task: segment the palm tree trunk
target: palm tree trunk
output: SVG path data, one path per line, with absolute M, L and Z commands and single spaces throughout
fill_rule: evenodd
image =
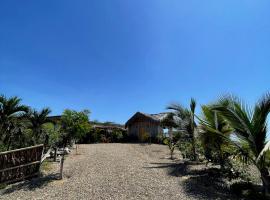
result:
M 193 160 L 195 161 L 199 160 L 198 159 L 196 152 L 196 149 L 195 144 L 196 146 L 195 141 L 194 134 L 192 137 L 192 148 Z
M 5 150 L 9 151 L 11 144 L 11 139 L 9 137 L 7 145 L 7 149 Z
M 263 193 L 268 196 L 270 195 L 270 178 L 269 173 L 267 168 L 263 168 L 260 170 L 261 176 L 261 177 L 263 185 Z

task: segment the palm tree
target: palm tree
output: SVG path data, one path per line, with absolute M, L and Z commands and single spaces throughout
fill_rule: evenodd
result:
M 225 168 L 226 157 L 225 154 L 230 152 L 226 152 L 225 149 L 229 146 L 229 142 L 223 137 L 223 135 L 229 138 L 231 133 L 232 133 L 232 129 L 221 115 L 211 109 L 210 106 L 202 106 L 202 112 L 203 114 L 202 119 L 198 118 L 200 121 L 200 139 L 202 143 L 202 145 L 205 151 L 205 155 L 208 156 L 212 157 L 212 155 L 208 155 L 214 153 L 212 152 L 217 152 L 218 156 L 218 160 L 222 170 L 223 169 Z
M 238 98 L 230 96 L 221 98 L 218 104 L 212 107 L 214 110 L 219 112 L 228 122 L 233 129 L 235 133 L 239 140 L 232 141 L 237 148 L 242 152 L 242 155 L 247 157 L 258 169 L 260 172 L 265 194 L 269 194 L 270 190 L 270 181 L 268 168 L 266 166 L 266 156 L 264 156 L 265 152 L 269 150 L 270 142 L 266 143 L 267 129 L 267 117 L 270 111 L 270 93 L 267 93 L 256 103 L 253 109 L 249 107 Z M 247 144 L 248 149 L 244 146 L 240 144 Z
M 15 124 L 17 123 L 20 117 L 26 113 L 29 109 L 27 106 L 21 104 L 21 99 L 17 97 L 12 97 L 8 98 L 3 95 L 0 95 L 0 140 L 2 140 L 7 150 L 9 150 L 12 142 L 11 138 L 17 133 L 14 129 L 16 126 Z
M 193 160 L 197 160 L 198 159 L 196 151 L 195 131 L 196 131 L 195 113 L 196 103 L 195 99 L 191 98 L 190 105 L 190 109 L 186 108 L 179 104 L 172 104 L 167 107 L 167 109 L 169 109 L 173 111 L 171 114 L 173 115 L 174 122 L 173 123 L 178 130 L 180 132 L 188 139 L 192 140 L 191 141 L 192 150 Z
M 40 138 L 44 136 L 45 136 L 43 125 L 47 123 L 53 123 L 52 120 L 49 119 L 48 116 L 51 112 L 52 111 L 48 108 L 45 108 L 40 111 L 32 110 L 29 111 L 28 115 L 28 119 L 30 123 L 29 127 L 32 131 L 34 139 L 34 143 L 36 144 L 40 142 Z

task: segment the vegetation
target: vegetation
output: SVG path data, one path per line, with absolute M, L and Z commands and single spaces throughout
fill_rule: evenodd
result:
M 91 113 L 87 110 L 79 112 L 68 109 L 64 111 L 62 119 L 59 121 L 52 120 L 49 116 L 51 112 L 50 108 L 45 108 L 39 111 L 33 109 L 28 106 L 21 104 L 21 99 L 17 97 L 12 97 L 8 98 L 1 94 L 0 99 L 0 151 L 4 151 L 39 144 L 44 144 L 46 148 L 60 146 L 70 145 L 72 140 L 77 141 L 81 139 L 90 130 L 89 119 L 88 115 Z
M 48 145 L 49 141 L 49 134 L 47 133 L 48 129 L 47 125 L 46 127 L 45 125 L 52 122 L 48 117 L 51 112 L 52 111 L 48 108 L 44 108 L 39 112 L 35 110 L 31 109 L 29 111 L 26 116 L 29 124 L 28 123 L 28 128 L 30 129 L 32 137 L 32 143 L 35 144 L 39 144 L 44 143 L 42 144 Z
M 8 98 L 1 94 L 0 99 L 0 148 L 3 150 L 8 150 L 11 148 L 16 147 L 21 144 L 14 143 L 23 139 L 22 136 L 22 129 L 24 128 L 24 124 L 21 123 L 21 120 L 28 111 L 30 109 L 26 106 L 21 104 L 21 99 L 17 98 L 19 97 L 14 97 Z
M 256 166 L 260 173 L 264 189 L 264 193 L 269 194 L 270 190 L 270 182 L 269 171 L 267 165 L 267 158 L 265 154 L 269 149 L 270 143 L 266 141 L 267 133 L 267 117 L 270 111 L 270 94 L 268 93 L 259 100 L 255 105 L 253 109 L 249 107 L 242 101 L 238 98 L 230 96 L 231 97 L 225 97 L 219 100 L 218 104 L 212 107 L 213 111 L 218 111 L 226 120 L 230 125 L 232 127 L 237 138 L 233 140 L 230 138 L 225 136 L 224 138 L 231 142 L 238 150 L 238 156 L 243 157 L 242 161 L 251 163 Z M 217 131 L 216 134 L 220 135 Z
M 91 127 L 90 131 L 86 134 L 80 139 L 79 143 L 89 144 L 90 143 L 110 143 L 125 142 L 129 141 L 129 139 L 127 135 L 127 133 L 124 129 L 116 128 L 107 129 L 105 128 L 99 128 Z M 102 124 L 100 123 L 100 125 L 104 125 Z
M 216 174 L 230 179 L 239 178 L 245 183 L 241 185 L 250 187 L 251 182 L 247 170 L 250 167 L 256 167 L 259 173 L 263 188 L 263 192 L 266 196 L 270 194 L 270 177 L 269 173 L 270 161 L 270 142 L 267 141 L 267 118 L 270 111 L 270 93 L 266 94 L 251 108 L 240 99 L 233 96 L 224 96 L 216 102 L 208 105 L 201 105 L 201 114 L 196 115 L 195 111 L 196 107 L 196 101 L 191 99 L 189 109 L 179 104 L 172 104 L 167 107 L 170 111 L 162 122 L 162 126 L 169 129 L 169 137 L 164 139 L 164 135 L 159 135 L 155 140 L 168 145 L 172 160 L 175 148 L 179 148 L 183 158 L 193 161 L 201 161 L 218 166 L 214 171 L 219 170 Z M 122 142 L 132 141 L 125 130 L 121 125 L 110 122 L 103 123 L 97 122 L 89 123 L 90 110 L 86 110 L 78 111 L 67 109 L 63 112 L 61 119 L 55 120 L 48 115 L 52 112 L 48 107 L 37 111 L 21 103 L 21 99 L 17 97 L 7 97 L 0 95 L 0 151 L 4 151 L 33 145 L 42 143 L 49 147 L 64 147 L 73 143 Z M 143 141 L 156 141 L 146 134 L 142 136 Z M 232 190 L 238 190 L 240 184 L 232 186 Z
M 167 109 L 173 110 L 172 111 L 169 116 L 169 119 L 167 119 L 168 123 L 172 124 L 172 128 L 176 128 L 178 133 L 181 133 L 181 137 L 185 139 L 187 142 L 187 140 L 191 142 L 192 160 L 196 161 L 198 158 L 196 151 L 196 144 L 195 135 L 197 124 L 196 126 L 195 117 L 195 113 L 196 103 L 195 99 L 192 98 L 190 102 L 190 109 L 186 108 L 179 104 L 172 104 L 167 107 Z M 178 141 L 181 142 L 181 141 L 182 140 Z
M 239 185 L 250 185 L 251 180 L 247 171 L 249 167 L 255 166 L 258 170 L 260 174 L 263 187 L 263 191 L 265 195 L 269 195 L 270 189 L 270 177 L 269 173 L 270 153 L 270 142 L 267 142 L 267 118 L 270 111 L 270 94 L 268 93 L 259 100 L 252 109 L 237 97 L 229 96 L 225 96 L 215 103 L 210 105 L 204 105 L 201 107 L 202 113 L 199 118 L 195 113 L 196 102 L 192 99 L 190 105 L 190 110 L 178 104 L 173 104 L 167 107 L 172 110 L 163 121 L 163 126 L 172 130 L 172 134 L 169 138 L 165 139 L 165 143 L 169 147 L 171 156 L 176 145 L 181 152 L 184 158 L 188 158 L 191 160 L 197 160 L 199 156 L 204 156 L 205 161 L 220 165 L 221 172 L 223 171 L 222 175 L 228 178 L 240 178 L 247 183 Z M 195 117 L 197 118 L 199 125 L 196 124 Z M 236 187 L 232 186 L 232 189 Z
M 85 110 L 78 112 L 74 110 L 72 110 L 66 109 L 63 113 L 62 118 L 61 116 L 62 130 L 62 134 L 63 142 L 64 146 L 71 145 L 73 141 L 77 142 L 82 138 L 90 131 L 89 116 L 90 112 L 89 110 Z
M 213 110 L 208 107 L 210 106 L 202 106 L 202 120 L 200 120 L 200 126 L 201 124 L 199 138 L 200 138 L 202 146 L 204 150 L 204 154 L 206 159 L 210 161 L 218 162 L 220 165 L 222 170 L 224 170 L 226 162 L 228 161 L 228 158 L 231 152 L 230 144 L 226 138 L 230 138 L 230 137 L 232 133 L 232 129 L 227 122 L 220 114 Z
M 176 142 L 175 144 L 172 138 L 165 138 L 163 142 L 165 143 L 163 144 L 165 144 L 169 147 L 170 153 L 170 158 L 173 159 L 173 154 L 175 149 L 178 145 Z

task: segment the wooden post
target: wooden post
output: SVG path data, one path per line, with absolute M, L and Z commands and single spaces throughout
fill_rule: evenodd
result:
M 54 153 L 54 162 L 56 162 L 57 156 L 57 148 L 54 148 L 55 152 Z
M 64 155 L 63 153 L 60 163 L 60 179 L 63 179 L 63 171 L 64 159 Z

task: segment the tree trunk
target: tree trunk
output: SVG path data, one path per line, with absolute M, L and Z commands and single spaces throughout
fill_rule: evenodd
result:
M 261 176 L 261 177 L 263 184 L 263 192 L 266 196 L 270 196 L 270 178 L 269 173 L 267 168 L 263 168 L 260 170 Z
M 173 159 L 173 150 L 171 149 L 170 151 L 171 159 Z
M 193 160 L 195 161 L 199 160 L 198 159 L 196 152 L 196 149 L 195 144 L 196 146 L 195 141 L 194 134 L 192 137 L 192 148 Z

